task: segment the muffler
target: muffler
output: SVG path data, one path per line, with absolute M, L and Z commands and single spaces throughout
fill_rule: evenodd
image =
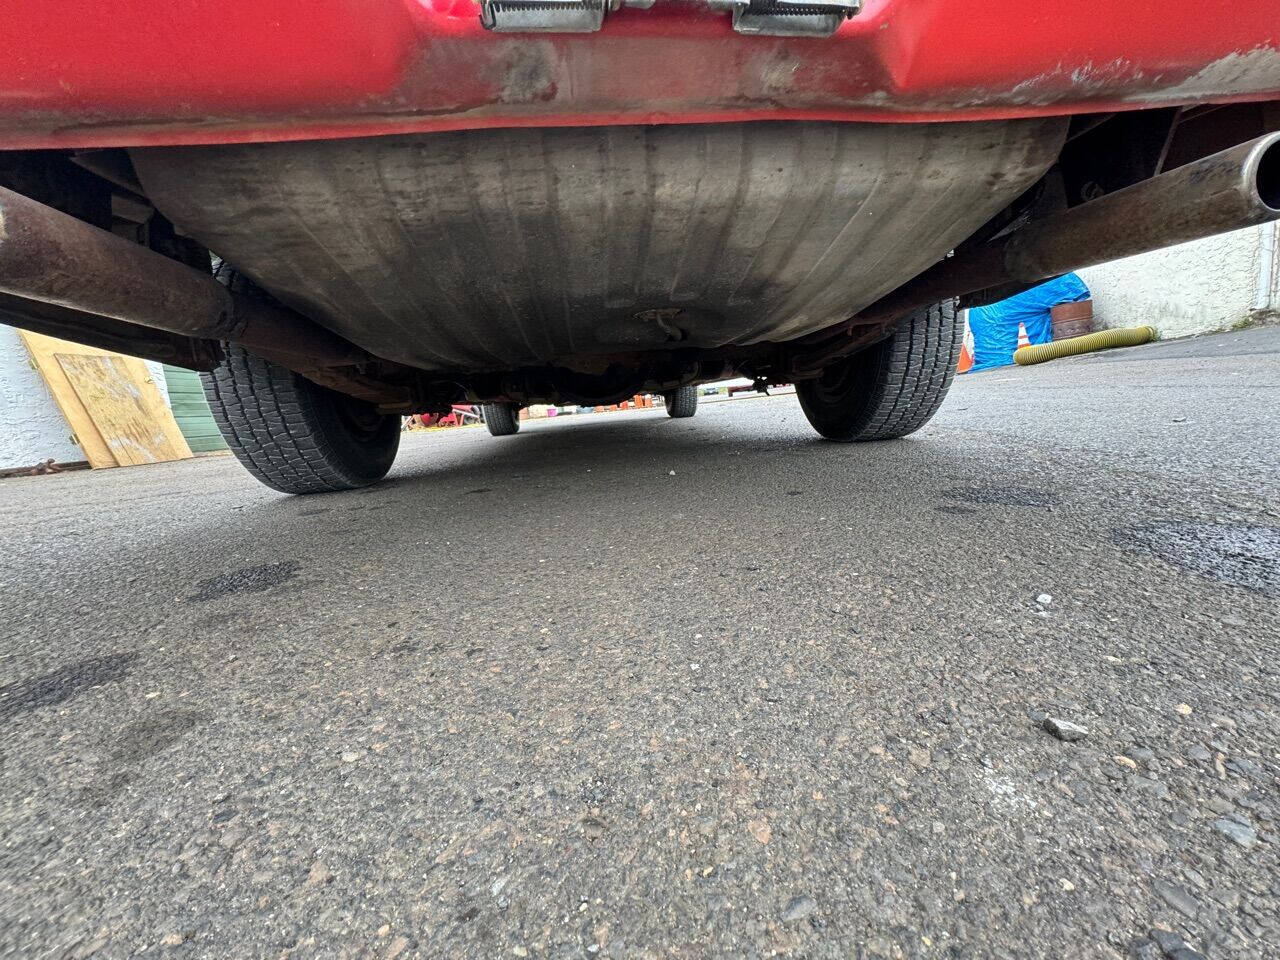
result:
M 1027 225 L 1005 236 L 947 258 L 855 316 L 854 325 L 894 318 L 951 297 L 1012 285 L 1028 286 L 1063 273 L 1280 218 L 1280 133 L 1272 133 Z
M 235 342 L 296 369 L 350 365 L 369 359 L 359 348 L 293 311 L 233 292 L 211 276 L 5 188 L 0 188 L 0 293 L 72 311 L 198 339 Z M 8 300 L 12 312 L 18 312 L 14 300 Z

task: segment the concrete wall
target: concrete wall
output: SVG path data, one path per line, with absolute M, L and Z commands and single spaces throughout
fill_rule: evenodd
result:
M 1079 271 L 1092 293 L 1095 304 L 1096 328 L 1153 325 L 1164 339 L 1223 330 L 1252 320 L 1272 318 L 1280 303 L 1275 224 L 1268 224 L 1185 244 Z
M 30 466 L 51 458 L 59 462 L 78 461 L 85 459 L 81 448 L 73 442 L 70 429 L 37 371 L 31 366 L 27 352 L 14 328 L 0 324 L 0 469 Z

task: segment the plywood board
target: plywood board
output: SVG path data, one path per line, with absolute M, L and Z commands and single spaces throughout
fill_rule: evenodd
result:
M 142 360 L 24 331 L 21 337 L 92 466 L 97 468 L 189 458 L 192 454 Z

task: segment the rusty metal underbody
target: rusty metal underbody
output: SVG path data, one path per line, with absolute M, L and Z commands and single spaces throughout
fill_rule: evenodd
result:
M 923 124 L 768 123 L 501 130 L 340 140 L 131 150 L 133 165 L 151 201 L 183 232 L 230 262 L 280 301 L 373 355 L 425 370 L 475 372 L 572 363 L 591 356 L 683 348 L 710 349 L 792 340 L 838 323 L 928 268 L 1038 180 L 1059 155 L 1067 127 L 1063 117 L 999 122 Z
M 512 179 L 462 164 L 462 170 L 493 189 L 445 196 L 415 222 L 401 206 L 389 220 L 369 197 L 313 196 L 353 215 L 344 239 L 332 223 L 288 194 L 289 210 L 265 187 L 215 206 L 207 216 L 226 233 L 196 232 L 201 241 L 242 243 L 241 252 L 263 251 L 244 266 L 276 299 L 229 288 L 202 272 L 5 188 L 0 188 L 0 318 L 31 329 L 204 370 L 218 363 L 221 341 L 234 341 L 328 387 L 395 409 L 429 409 L 458 399 L 593 400 L 739 374 L 799 380 L 891 333 L 899 317 L 940 299 L 1011 284 L 1024 286 L 1075 268 L 1280 217 L 1280 134 L 1268 134 L 1076 206 L 1008 225 L 981 243 L 959 244 L 946 232 L 941 251 L 911 252 L 897 227 L 929 223 L 929 211 L 951 211 L 961 240 L 975 229 L 961 208 L 973 200 L 969 182 L 929 190 L 928 164 L 918 158 L 912 175 L 932 204 L 922 209 L 916 196 L 884 188 L 895 180 L 874 150 L 814 190 L 776 166 L 779 151 L 862 149 L 843 140 L 857 131 L 814 131 L 809 123 L 793 133 L 817 138 L 802 148 L 748 135 L 739 141 L 738 170 L 721 181 L 711 175 L 710 144 L 689 152 L 645 145 L 631 174 L 593 188 L 573 166 L 557 177 L 536 157 L 527 164 L 543 173 Z M 1027 159 L 1014 186 L 995 174 L 1002 201 L 1035 178 L 1048 147 L 1029 138 L 1013 154 Z M 497 248 L 503 239 L 524 261 L 495 263 L 495 248 L 452 248 L 442 240 L 470 232 Z M 166 177 L 183 164 L 149 165 L 159 150 L 138 163 L 144 180 L 164 205 Z M 374 272 L 352 276 L 352 263 L 384 267 L 387 257 L 415 257 L 373 285 Z M 256 248 L 249 230 L 226 216 L 260 206 L 251 224 L 275 237 Z M 522 169 L 522 154 L 503 149 L 491 162 L 498 174 Z M 948 143 L 951 131 L 923 130 L 915 144 Z M 577 261 L 593 239 L 614 259 Z M 394 184 L 385 169 L 375 196 L 390 204 Z M 301 184 L 318 180 L 284 163 L 279 174 Z M 846 234 L 880 239 L 855 256 Z M 445 310 L 458 326 L 429 322 L 430 308 Z M 333 176 L 367 169 L 346 155 Z M 657 307 L 683 291 L 690 293 L 681 307 Z M 649 128 L 638 142 L 651 145 L 662 128 Z M 802 218 L 784 229 L 800 196 Z M 594 155 L 574 139 L 577 160 Z M 637 229 L 629 203 L 645 209 Z M 175 219 L 193 209 L 170 204 Z M 178 221 L 199 231 L 204 219 Z M 1008 138 L 987 150 L 1010 151 Z M 906 231 L 923 244 L 923 230 Z M 613 156 L 606 146 L 594 162 Z

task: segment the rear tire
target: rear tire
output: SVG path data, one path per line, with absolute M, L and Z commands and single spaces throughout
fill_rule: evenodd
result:
M 945 301 L 903 319 L 892 336 L 852 356 L 832 363 L 817 379 L 801 381 L 795 386 L 802 409 L 814 429 L 826 439 L 842 442 L 856 442 L 900 438 L 922 427 L 939 409 L 954 378 L 963 338 L 963 325 L 958 316 L 954 301 Z
M 373 405 L 320 386 L 287 369 L 255 355 L 234 344 L 225 344 L 226 361 L 214 371 L 201 374 L 204 390 L 219 430 L 242 465 L 263 484 L 285 493 L 306 494 L 353 489 L 373 484 L 385 476 L 394 461 L 400 441 L 401 417 L 379 414 Z
M 482 410 L 487 428 L 493 436 L 505 436 L 517 434 L 520 426 L 519 415 L 519 406 L 509 403 L 487 403 L 482 405 Z
M 664 402 L 668 415 L 673 418 L 685 418 L 694 416 L 696 412 L 698 403 L 697 386 L 685 386 L 663 395 Z

